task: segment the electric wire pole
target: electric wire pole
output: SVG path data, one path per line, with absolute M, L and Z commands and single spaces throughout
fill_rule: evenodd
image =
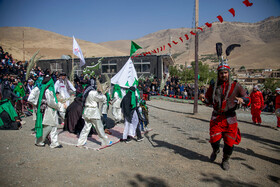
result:
M 199 72 L 198 63 L 198 28 L 199 12 L 199 0 L 196 0 L 195 3 L 195 33 L 196 31 L 195 40 L 195 70 L 194 74 L 195 78 L 195 82 L 194 89 L 195 89 L 194 102 L 193 114 L 199 113 L 198 112 L 198 70 Z

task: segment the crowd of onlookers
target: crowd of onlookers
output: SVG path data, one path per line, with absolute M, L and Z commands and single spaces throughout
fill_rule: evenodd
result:
M 15 91 L 14 90 L 20 82 L 25 92 L 23 99 L 26 99 L 30 91 L 34 86 L 39 77 L 49 74 L 55 82 L 59 77 L 59 72 L 50 72 L 50 70 L 43 70 L 39 67 L 35 66 L 30 72 L 28 80 L 26 80 L 26 74 L 28 62 L 23 62 L 14 60 L 11 54 L 3 50 L 0 45 L 0 72 L 1 94 L 4 87 L 4 81 L 8 81 L 11 91 Z M 195 93 L 194 84 L 184 83 L 180 80 L 178 76 L 172 76 L 165 79 L 165 75 L 163 79 L 167 81 L 162 84 L 162 80 L 156 77 L 152 78 L 139 79 L 138 86 L 140 91 L 147 100 L 149 100 L 151 96 L 160 95 L 185 99 L 193 99 Z M 275 96 L 272 91 L 267 89 L 262 91 L 263 96 L 265 104 L 265 107 L 263 111 L 270 112 L 274 111 L 275 100 Z M 82 90 L 82 84 L 87 84 L 93 80 L 97 78 L 94 77 L 85 78 L 83 74 L 76 77 L 75 85 L 76 89 L 80 86 Z M 198 94 L 205 94 L 207 89 L 204 85 L 198 88 Z M 98 78 L 102 82 L 100 75 Z M 14 97 L 13 101 L 17 99 Z
M 195 93 L 194 84 L 182 83 L 180 81 L 178 77 L 179 76 L 173 76 L 167 78 L 166 82 L 162 83 L 165 84 L 161 86 L 161 79 L 156 78 L 156 77 L 152 79 L 147 78 L 144 80 L 139 80 L 139 90 L 141 91 L 149 97 L 155 95 L 171 96 L 173 97 L 185 99 L 193 99 Z M 205 94 L 206 90 L 206 86 L 201 86 L 198 90 L 198 94 Z M 164 79 L 165 81 L 165 76 Z

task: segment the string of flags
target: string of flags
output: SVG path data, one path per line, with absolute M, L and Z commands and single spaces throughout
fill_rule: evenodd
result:
M 199 27 L 197 27 L 197 32 L 193 31 L 189 31 L 191 32 L 185 34 L 185 35 L 178 38 L 179 40 L 178 41 L 174 41 L 174 40 L 166 45 L 161 46 L 146 52 L 139 53 L 134 56 L 130 57 L 133 58 L 140 56 L 143 56 L 152 55 L 153 53 L 156 54 L 160 52 L 165 50 L 167 46 L 170 48 L 172 48 L 172 45 L 177 45 L 179 42 L 180 39 L 181 43 L 183 43 L 185 38 L 186 41 L 190 39 L 191 36 L 195 36 L 198 31 L 202 32 L 204 31 L 203 28 Z M 244 0 L 243 3 L 246 7 L 250 7 L 254 4 L 248 0 Z M 234 17 L 235 17 L 236 13 L 234 8 L 232 8 L 227 11 Z M 218 15 L 216 18 L 218 19 L 220 23 L 223 23 L 224 19 L 223 19 L 222 15 Z M 207 28 L 211 28 L 212 27 L 212 23 L 210 23 L 206 22 L 205 24 Z

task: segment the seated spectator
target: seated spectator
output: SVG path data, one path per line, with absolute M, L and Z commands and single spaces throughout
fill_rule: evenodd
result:
M 0 130 L 19 130 L 22 126 L 20 119 L 17 114 L 13 106 L 9 100 L 7 99 L 2 99 L 2 95 L 0 93 Z M 22 122 L 23 124 L 26 122 Z

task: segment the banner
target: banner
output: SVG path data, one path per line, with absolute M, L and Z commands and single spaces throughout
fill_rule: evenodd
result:
M 80 58 L 80 66 L 86 65 L 85 64 L 85 60 L 83 56 L 82 52 L 77 42 L 74 37 L 73 35 L 73 54 Z

